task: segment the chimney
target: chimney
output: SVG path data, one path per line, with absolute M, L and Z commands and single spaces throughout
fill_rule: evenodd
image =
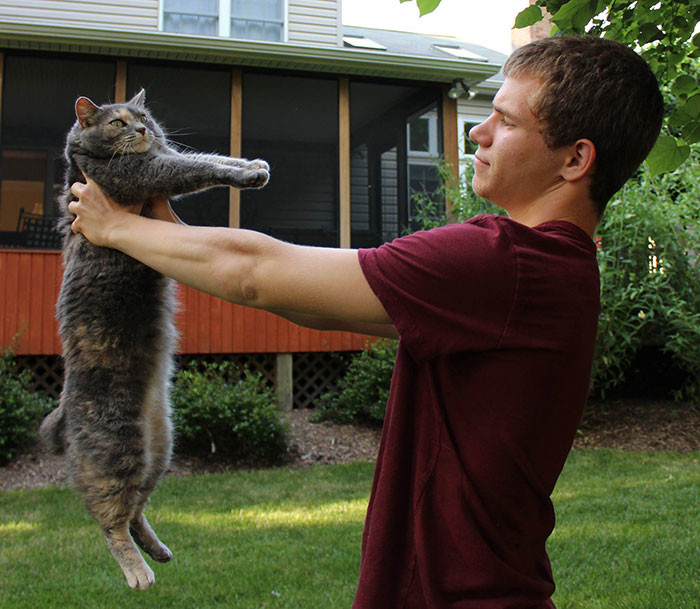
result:
M 549 37 L 551 32 L 552 26 L 550 19 L 551 15 L 543 8 L 544 18 L 532 26 L 525 28 L 518 29 L 514 28 L 511 31 L 511 38 L 512 48 L 515 49 L 528 43 L 537 40 Z M 529 0 L 529 5 L 534 5 L 536 0 Z

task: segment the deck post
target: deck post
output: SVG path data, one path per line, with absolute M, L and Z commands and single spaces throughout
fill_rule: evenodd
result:
M 278 409 L 284 412 L 291 411 L 293 408 L 294 397 L 293 376 L 293 354 L 289 353 L 276 353 L 276 401 Z

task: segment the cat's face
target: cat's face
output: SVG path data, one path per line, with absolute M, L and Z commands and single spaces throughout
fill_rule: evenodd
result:
M 123 154 L 146 153 L 157 141 L 163 143 L 163 132 L 145 108 L 143 90 L 127 103 L 97 106 L 87 98 L 81 97 L 76 102 L 76 115 L 78 120 L 74 129 L 74 136 L 79 137 L 81 145 L 96 156 L 107 157 L 117 156 Z

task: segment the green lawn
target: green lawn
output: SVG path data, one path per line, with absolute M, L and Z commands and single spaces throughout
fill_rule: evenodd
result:
M 0 607 L 4 609 L 168 607 L 192 609 L 213 607 L 306 609 L 350 607 L 358 575 L 360 536 L 374 466 L 363 463 L 353 465 L 255 471 L 165 480 L 154 494 L 149 511 L 151 523 L 176 556 L 170 564 L 151 563 L 158 581 L 146 592 L 130 591 L 96 527 L 71 491 L 51 488 L 0 493 Z M 603 451 L 573 452 L 555 494 L 559 523 L 548 547 L 559 586 L 555 599 L 559 609 L 700 609 L 700 454 L 661 453 L 652 455 Z

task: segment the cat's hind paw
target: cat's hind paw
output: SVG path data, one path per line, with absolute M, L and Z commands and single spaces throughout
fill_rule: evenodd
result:
M 122 568 L 128 584 L 130 588 L 138 590 L 145 590 L 151 587 L 155 582 L 155 575 L 149 566 L 142 560 L 142 563 L 129 568 Z

